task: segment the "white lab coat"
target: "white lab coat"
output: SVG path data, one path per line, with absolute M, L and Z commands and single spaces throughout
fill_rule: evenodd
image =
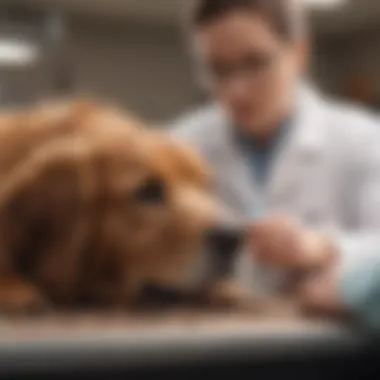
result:
M 216 193 L 223 203 L 236 217 L 245 219 L 254 218 L 263 212 L 282 212 L 297 218 L 310 227 L 327 229 L 336 236 L 336 243 L 342 245 L 342 256 L 347 255 L 342 262 L 342 266 L 355 266 L 355 260 L 361 260 L 361 246 L 368 246 L 368 237 L 380 236 L 380 127 L 375 117 L 357 107 L 331 102 L 309 87 L 303 86 L 299 92 L 298 109 L 290 138 L 283 144 L 266 186 L 262 190 L 257 186 L 244 159 L 230 134 L 232 125 L 219 106 L 212 105 L 177 120 L 172 131 L 174 136 L 187 142 L 196 148 L 206 159 L 213 169 L 217 179 Z M 252 265 L 246 263 L 241 266 L 245 272 L 244 278 L 255 285 L 273 283 L 273 273 L 270 275 L 260 267 L 250 269 Z M 348 241 L 353 242 L 356 249 L 344 249 Z M 380 257 L 380 239 L 377 251 Z

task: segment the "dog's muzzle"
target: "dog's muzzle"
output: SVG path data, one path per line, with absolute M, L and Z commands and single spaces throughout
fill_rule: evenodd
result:
M 244 232 L 241 227 L 231 226 L 223 226 L 225 225 L 215 227 L 208 231 L 205 237 L 207 249 L 211 257 L 212 277 L 218 279 L 228 277 L 232 275 L 234 271 L 235 264 L 237 260 L 237 256 L 244 242 Z

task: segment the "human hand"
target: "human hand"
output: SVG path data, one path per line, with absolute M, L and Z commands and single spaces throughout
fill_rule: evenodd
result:
M 248 242 L 256 259 L 261 262 L 270 266 L 293 270 L 307 271 L 317 269 L 328 263 L 335 254 L 334 247 L 328 236 L 321 233 L 310 230 L 288 217 L 276 216 L 270 216 L 250 224 L 247 228 Z
M 329 317 L 327 318 L 336 317 L 340 320 L 348 319 L 349 321 L 352 316 L 342 300 L 339 290 L 339 262 L 337 261 L 329 264 L 319 272 L 304 278 L 295 289 L 294 296 L 303 313 L 312 316 Z

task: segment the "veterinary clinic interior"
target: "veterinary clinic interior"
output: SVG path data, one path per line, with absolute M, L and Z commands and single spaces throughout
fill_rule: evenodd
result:
M 162 132 L 163 140 L 172 142 L 172 133 L 181 140 L 171 151 L 163 146 L 160 157 L 170 160 L 160 171 L 171 178 L 178 194 L 182 188 L 187 209 L 180 223 L 172 223 L 181 240 L 181 223 L 199 232 L 206 220 L 214 266 L 206 280 L 207 285 L 218 273 L 221 279 L 209 293 L 186 296 L 171 287 L 148 288 L 154 307 L 142 310 L 62 310 L 53 304 L 41 312 L 7 313 L 7 301 L 17 310 L 19 298 L 12 298 L 13 285 L 0 280 L 0 377 L 12 379 L 72 377 L 104 379 L 112 378 L 197 375 L 206 371 L 266 379 L 283 377 L 342 379 L 354 372 L 365 378 L 379 378 L 378 359 L 380 344 L 376 337 L 380 330 L 380 169 L 380 89 L 380 0 L 0 0 L 0 111 L 18 115 L 11 128 L 25 127 L 25 133 L 8 133 L 8 119 L 0 117 L 0 173 L 5 185 L 0 191 L 0 238 L 5 240 L 15 228 L 21 242 L 28 230 L 22 222 L 11 223 L 14 215 L 32 219 L 33 209 L 39 216 L 30 229 L 50 243 L 47 233 L 67 227 L 65 219 L 50 212 L 61 199 L 67 184 L 64 171 L 55 170 L 57 196 L 49 203 L 50 190 L 35 186 L 44 201 L 17 204 L 6 217 L 8 195 L 17 193 L 17 165 L 5 173 L 9 147 L 18 139 L 25 164 L 31 162 L 32 144 L 32 126 L 60 119 L 60 109 L 48 104 L 53 99 L 75 99 L 67 118 L 74 127 L 82 120 L 105 120 L 103 133 L 111 135 L 115 116 L 115 133 L 120 133 L 119 144 L 107 153 L 109 162 L 124 155 L 118 151 L 122 139 L 136 139 L 126 147 L 126 158 L 141 151 L 150 155 L 151 130 Z M 156 175 L 128 190 L 128 202 L 140 202 L 139 211 L 151 226 L 149 232 L 168 233 L 162 226 L 175 211 L 155 222 L 167 197 L 164 180 Z M 289 82 L 300 84 L 300 113 L 307 118 L 298 120 L 292 111 L 284 111 L 294 94 L 289 92 Z M 273 291 L 286 273 L 276 269 L 293 265 L 290 294 Z M 135 122 L 131 115 L 142 120 L 149 135 L 119 131 L 118 118 L 128 127 Z M 311 128 L 287 149 L 286 140 L 293 124 L 306 124 Z M 221 189 L 210 195 L 197 181 L 207 166 L 210 181 Z M 154 275 L 174 261 L 174 250 L 152 265 Z M 273 271 L 263 267 L 251 269 L 251 258 L 277 263 Z M 124 235 L 146 243 L 152 236 L 131 229 Z M 214 201 L 222 215 L 211 222 L 205 217 Z M 239 285 L 222 281 L 237 266 Z M 273 139 L 266 136 L 262 128 L 270 124 L 278 131 Z M 243 262 L 231 258 L 245 241 Z M 306 311 L 302 314 L 292 302 L 299 296 Z M 53 275 L 58 278 L 67 268 L 58 264 Z M 120 272 L 113 267 L 107 271 L 108 280 Z M 258 138 L 255 143 L 246 136 L 254 130 Z M 224 135 L 227 125 L 239 136 Z M 187 156 L 185 148 L 193 148 L 197 157 Z M 63 231 L 58 247 L 67 246 Z M 115 107 L 115 115 L 107 115 L 107 106 Z M 256 293 L 250 299 L 245 290 L 254 288 Z M 82 203 L 67 205 L 81 211 Z M 90 108 L 104 103 L 104 111 Z M 52 228 L 38 231 L 43 222 Z M 120 229 L 120 220 L 115 218 L 115 231 Z M 42 103 L 53 112 L 44 114 Z M 185 190 L 181 175 L 190 183 Z M 3 252 L 11 250 L 0 241 Z M 158 167 L 160 158 L 149 161 Z M 186 177 L 191 169 L 197 177 Z M 248 53 L 253 44 L 258 52 Z M 65 139 L 57 131 L 55 139 Z M 72 144 L 72 157 L 78 153 Z

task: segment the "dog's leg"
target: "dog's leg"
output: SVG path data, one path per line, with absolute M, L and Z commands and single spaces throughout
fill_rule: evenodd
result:
M 248 306 L 251 302 L 251 297 L 249 293 L 242 287 L 237 284 L 237 282 L 231 279 L 221 279 L 210 284 L 205 287 L 205 299 L 209 305 L 213 307 L 232 308 L 239 308 Z
M 0 313 L 10 314 L 12 315 L 16 314 L 18 315 L 38 313 L 44 311 L 48 307 L 48 303 L 44 296 L 40 292 L 38 288 L 14 274 L 0 275 Z
M 301 316 L 301 310 L 298 304 L 291 297 L 286 297 L 262 294 L 254 294 L 238 284 L 234 279 L 224 279 L 214 282 L 206 287 L 204 292 L 203 301 L 207 307 L 215 310 L 226 311 L 230 311 L 234 313 L 242 313 L 253 316 L 288 318 L 294 319 Z

